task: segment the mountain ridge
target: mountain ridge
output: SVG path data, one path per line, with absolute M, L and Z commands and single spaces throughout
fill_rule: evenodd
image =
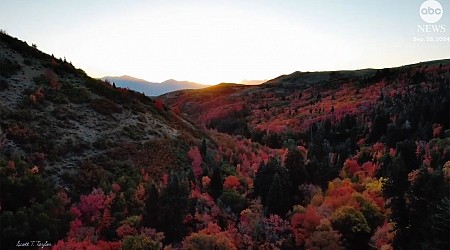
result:
M 148 96 L 158 96 L 166 93 L 184 89 L 196 89 L 208 87 L 208 85 L 204 85 L 193 82 L 187 81 L 178 81 L 174 79 L 169 79 L 159 83 L 155 82 L 150 82 L 146 80 L 126 75 L 121 76 L 107 76 L 100 78 L 101 80 L 108 81 L 115 84 L 117 87 L 126 88 L 137 91 L 138 92 L 142 92 Z
M 324 106 L 328 109 L 334 106 L 333 112 L 345 114 L 350 105 L 338 109 L 340 100 L 335 96 L 345 85 L 359 93 L 358 89 L 371 88 L 371 86 L 380 86 L 371 90 L 382 95 L 390 95 L 387 89 L 393 88 L 394 83 L 384 87 L 385 83 L 391 81 L 401 75 L 413 75 L 412 81 L 417 85 L 423 78 L 421 71 L 450 66 L 450 59 L 441 59 L 392 68 L 376 69 L 364 69 L 353 71 L 348 70 L 334 71 L 304 72 L 297 71 L 289 74 L 279 76 L 260 85 L 248 86 L 244 87 L 232 84 L 223 84 L 216 88 L 214 95 L 207 91 L 198 90 L 173 92 L 161 96 L 169 106 L 178 108 L 184 113 L 193 117 L 201 124 L 206 125 L 218 122 L 213 117 L 229 114 L 229 110 L 249 109 L 254 114 L 258 114 L 258 119 L 254 117 L 248 119 L 253 120 L 266 120 L 266 122 L 256 122 L 249 126 L 253 129 L 259 128 L 264 131 L 268 131 L 276 127 L 275 131 L 291 129 L 289 124 L 299 123 L 295 118 L 281 118 L 268 114 L 270 109 L 279 105 L 286 109 L 298 111 L 303 110 L 319 110 L 323 110 Z M 365 98 L 360 95 L 353 98 L 355 104 L 364 106 L 377 101 L 375 97 Z M 326 105 L 318 105 L 324 97 L 328 97 Z M 305 119 L 305 127 L 309 127 L 311 122 Z M 299 103 L 308 100 L 308 104 Z M 303 116 L 312 116 L 305 112 Z M 283 114 L 287 110 L 280 110 Z M 265 100 L 262 104 L 260 100 Z
M 437 65 L 442 64 L 446 65 L 450 63 L 450 58 L 442 58 L 444 59 L 439 59 L 408 64 L 399 66 L 383 68 L 366 68 L 351 70 L 345 70 L 347 69 L 339 70 L 317 71 L 295 71 L 289 74 L 285 74 L 281 75 L 269 80 L 265 81 L 262 85 L 270 86 L 273 85 L 282 85 L 287 86 L 293 83 L 288 81 L 294 79 L 300 81 L 317 76 L 322 78 L 319 80 L 312 79 L 312 81 L 318 82 L 327 80 L 327 75 L 331 76 L 327 81 L 335 80 L 339 80 L 338 76 L 344 79 L 340 80 L 347 80 L 352 78 L 369 77 L 378 72 L 393 70 L 411 67 L 424 66 Z

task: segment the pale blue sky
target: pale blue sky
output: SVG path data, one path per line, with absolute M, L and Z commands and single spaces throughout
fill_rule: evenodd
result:
M 376 0 L 364 1 L 360 0 L 258 1 L 233 0 L 229 1 L 192 1 L 188 0 L 170 1 L 104 1 L 86 0 L 70 1 L 19 0 L 15 1 L 0 1 L 0 28 L 30 44 L 35 42 L 39 49 L 59 57 L 65 57 L 94 77 L 126 74 L 152 81 L 163 81 L 170 78 L 194 81 L 206 84 L 213 84 L 221 82 L 238 82 L 244 79 L 269 79 L 298 70 L 307 71 L 390 67 L 436 59 L 450 58 L 450 42 L 414 42 L 413 37 L 434 36 L 450 36 L 450 0 L 439 0 L 444 9 L 444 15 L 437 25 L 446 25 L 447 32 L 427 34 L 417 32 L 417 25 L 425 24 L 419 16 L 419 8 L 424 0 Z

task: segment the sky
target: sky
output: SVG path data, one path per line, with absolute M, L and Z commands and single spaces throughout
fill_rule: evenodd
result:
M 450 58 L 450 42 L 424 42 L 414 41 L 414 37 L 450 37 L 450 0 L 439 0 L 444 10 L 441 20 L 433 25 L 444 25 L 445 33 L 419 33 L 417 26 L 426 24 L 419 15 L 419 9 L 424 0 L 307 0 L 286 0 L 282 1 L 254 0 L 203 1 L 197 0 L 132 0 L 128 1 L 96 0 L 61 1 L 55 0 L 18 0 L 14 1 L 0 1 L 0 27 L 9 34 L 36 45 L 42 51 L 70 61 L 93 77 L 129 75 L 153 82 L 161 82 L 168 79 L 187 80 L 205 84 L 216 84 L 222 82 L 239 82 L 243 80 L 270 79 L 297 71 L 315 71 L 391 67 L 437 59 Z

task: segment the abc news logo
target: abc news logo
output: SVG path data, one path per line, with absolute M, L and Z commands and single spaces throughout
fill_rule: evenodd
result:
M 422 4 L 420 8 L 420 15 L 422 19 L 426 22 L 431 24 L 434 23 L 438 22 L 442 17 L 443 13 L 443 9 L 441 4 L 435 0 L 428 0 L 423 3 Z
M 443 8 L 441 4 L 435 0 L 428 0 L 424 2 L 423 2 L 421 6 L 420 7 L 420 16 L 425 23 L 432 24 L 437 23 L 442 17 L 444 12 Z M 418 32 L 434 32 L 439 33 L 446 32 L 446 28 L 445 25 L 418 25 Z
M 439 16 L 440 15 L 442 15 L 442 9 L 438 8 L 434 9 L 430 7 L 426 8 L 421 9 L 421 14 L 424 15 L 433 15 L 435 14 Z

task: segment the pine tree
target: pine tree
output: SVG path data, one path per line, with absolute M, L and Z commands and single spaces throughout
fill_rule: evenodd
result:
M 289 204 L 290 196 L 289 192 L 290 187 L 288 171 L 283 167 L 280 166 L 280 161 L 276 158 L 271 158 L 266 166 L 261 166 L 258 171 L 256 175 L 254 183 L 255 187 L 254 191 L 256 196 L 260 196 L 263 204 L 267 205 L 276 201 L 273 199 L 277 199 L 282 202 L 281 209 L 276 211 L 282 215 L 286 214 L 281 211 Z M 275 198 L 273 193 L 272 201 L 268 203 L 268 198 L 274 179 L 274 175 L 278 175 L 279 180 L 282 191 L 279 196 Z M 278 186 L 277 188 L 273 189 L 272 193 L 277 192 Z M 265 211 L 270 213 L 270 209 Z M 277 186 L 277 182 L 279 181 L 274 181 Z
M 202 157 L 205 158 L 207 151 L 207 146 L 205 138 L 204 140 L 203 138 L 201 146 L 200 151 Z
M 275 173 L 268 193 L 267 196 L 266 204 L 266 208 L 267 214 L 276 214 L 281 216 L 285 215 L 289 208 L 288 200 L 288 196 L 286 193 L 286 189 L 282 182 L 278 173 Z
M 162 192 L 160 200 L 161 207 L 159 216 L 161 221 L 160 227 L 166 236 L 167 243 L 168 242 L 180 241 L 185 234 L 185 227 L 183 223 L 184 218 L 188 211 L 188 205 L 189 187 L 187 182 L 179 177 L 175 174 L 171 174 L 170 180 L 168 185 Z
M 159 208 L 160 196 L 159 191 L 155 184 L 153 183 L 148 189 L 148 193 L 147 197 L 145 201 L 145 208 L 143 216 L 143 225 L 147 227 L 153 228 L 157 228 L 159 224 Z
M 308 174 L 305 167 L 304 161 L 304 157 L 297 148 L 291 148 L 289 150 L 285 160 L 285 167 L 289 170 L 290 178 L 292 184 L 295 189 L 300 185 L 305 183 L 309 178 Z
M 220 168 L 216 167 L 217 168 L 214 168 L 212 176 L 210 185 L 209 194 L 215 199 L 216 199 L 222 195 L 223 189 L 223 185 L 222 172 Z

